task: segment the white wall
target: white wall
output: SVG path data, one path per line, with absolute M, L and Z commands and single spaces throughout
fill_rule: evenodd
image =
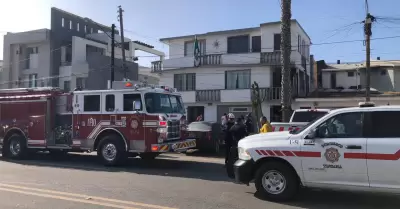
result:
M 322 78 L 323 88 L 331 88 L 331 82 L 330 77 L 331 79 L 331 74 L 334 73 L 336 74 L 336 87 L 343 87 L 346 89 L 350 87 L 351 86 L 355 86 L 360 85 L 360 77 L 355 70 L 354 72 L 354 76 L 350 77 L 348 76 L 348 72 L 346 71 L 333 71 L 335 72 L 329 71 L 322 71 Z

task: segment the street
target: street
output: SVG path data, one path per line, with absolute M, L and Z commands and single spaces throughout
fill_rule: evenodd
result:
M 3 158 L 0 162 L 1 173 L 0 186 L 0 208 L 35 208 L 39 209 L 56 208 L 151 208 L 159 209 L 180 208 L 188 209 L 221 208 L 231 209 L 238 208 L 262 209 L 267 208 L 383 208 L 400 208 L 398 196 L 390 195 L 308 190 L 303 189 L 297 200 L 289 203 L 275 203 L 260 199 L 255 192 L 254 184 L 247 186 L 234 184 L 226 177 L 222 158 L 203 156 L 195 153 L 188 156 L 181 154 L 166 154 L 149 163 L 138 158 L 130 159 L 129 165 L 121 168 L 107 168 L 98 163 L 95 155 L 85 154 L 70 154 L 66 157 L 56 158 L 47 154 L 36 154 L 29 160 L 7 162 Z

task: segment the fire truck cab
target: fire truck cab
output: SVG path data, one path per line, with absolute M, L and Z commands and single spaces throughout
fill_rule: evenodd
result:
M 164 152 L 183 151 L 196 146 L 196 139 L 188 139 L 186 131 L 186 117 L 184 105 L 181 96 L 174 89 L 163 86 L 152 86 L 139 84 L 127 81 L 122 88 L 103 90 L 76 90 L 67 94 L 56 88 L 12 89 L 0 91 L 0 124 L 2 128 L 0 132 L 0 145 L 2 149 L 3 157 L 16 158 L 26 157 L 31 150 L 47 150 L 53 153 L 95 151 L 105 165 L 117 165 L 125 161 L 128 156 L 139 156 L 144 159 L 152 159 Z

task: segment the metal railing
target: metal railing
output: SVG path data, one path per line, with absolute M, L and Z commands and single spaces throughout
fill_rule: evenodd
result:
M 262 52 L 260 58 L 260 63 L 265 64 L 276 65 L 280 65 L 281 63 L 281 52 L 279 51 L 276 51 L 272 52 Z
M 219 90 L 196 90 L 196 102 L 220 102 L 221 100 L 221 91 Z

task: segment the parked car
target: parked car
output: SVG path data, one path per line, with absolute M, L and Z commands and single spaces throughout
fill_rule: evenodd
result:
M 189 136 L 196 139 L 196 149 L 198 149 L 201 151 L 207 151 L 212 152 L 218 154 L 220 151 L 220 147 L 224 142 L 224 134 L 221 128 L 221 127 L 220 123 L 216 122 L 215 122 L 196 121 L 189 124 L 187 130 L 189 132 Z

